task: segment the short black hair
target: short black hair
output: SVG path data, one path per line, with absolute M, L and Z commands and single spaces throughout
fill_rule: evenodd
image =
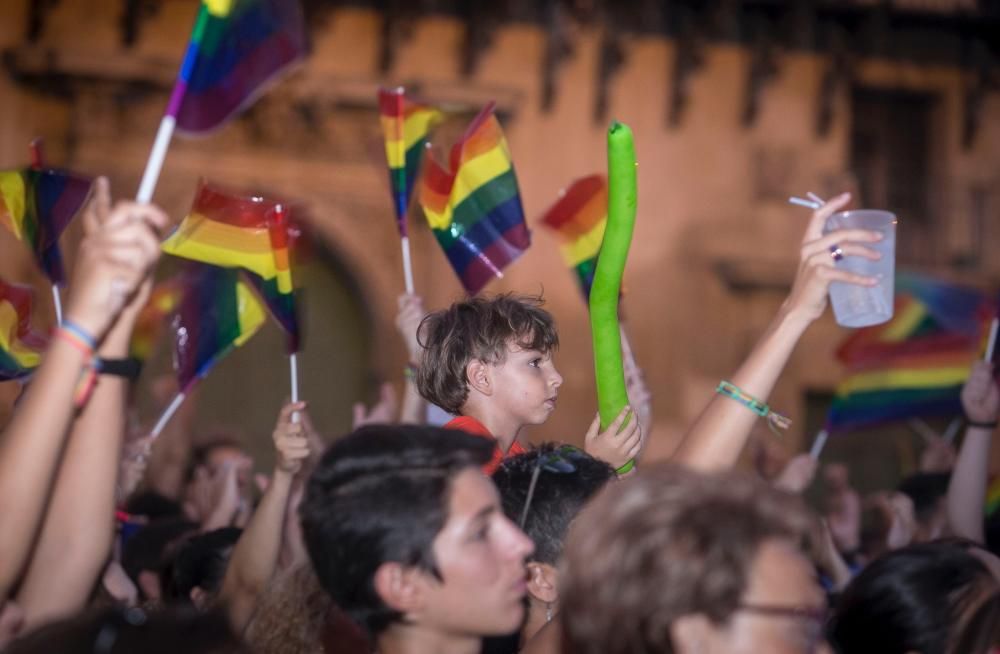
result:
M 126 512 L 132 515 L 145 516 L 151 520 L 183 516 L 183 508 L 180 503 L 162 494 L 152 490 L 145 490 L 134 494 L 128 498 L 125 507 Z
M 952 542 L 935 542 L 908 546 L 880 557 L 867 566 L 843 591 L 830 624 L 830 642 L 838 653 L 859 652 L 945 654 L 961 626 L 962 618 L 984 591 L 994 583 L 986 566 L 970 552 L 966 544 Z
M 240 537 L 242 530 L 234 527 L 225 527 L 201 534 L 189 539 L 179 547 L 166 569 L 164 582 L 164 597 L 169 601 L 185 604 L 191 603 L 191 591 L 197 587 L 210 594 L 216 593 L 221 587 L 232 551 Z
M 906 495 L 912 500 L 917 521 L 924 524 L 931 519 L 940 502 L 946 497 L 952 473 L 933 473 L 919 472 L 906 477 L 899 485 L 897 490 Z
M 534 541 L 535 550 L 531 560 L 556 565 L 562 552 L 564 539 L 571 523 L 585 503 L 611 480 L 615 478 L 615 471 L 610 465 L 574 447 L 546 442 L 537 449 L 504 460 L 493 475 L 493 480 L 499 490 L 504 512 L 515 524 L 519 523 L 527 497 L 531 478 L 540 456 L 548 456 L 560 450 L 574 469 L 570 472 L 558 473 L 542 469 L 537 480 L 531 505 L 524 527 L 525 533 Z
M 121 563 L 125 571 L 133 581 L 138 582 L 139 574 L 143 571 L 159 572 L 162 566 L 167 548 L 173 543 L 185 536 L 198 530 L 198 524 L 181 517 L 156 520 L 143 527 L 125 542 Z
M 300 511 L 304 540 L 319 581 L 337 605 L 375 637 L 402 615 L 386 606 L 374 588 L 374 574 L 383 563 L 396 562 L 438 574 L 432 548 L 434 540 L 447 520 L 452 479 L 464 469 L 485 465 L 492 456 L 493 442 L 458 431 L 417 425 L 367 425 L 331 444 L 308 480 Z

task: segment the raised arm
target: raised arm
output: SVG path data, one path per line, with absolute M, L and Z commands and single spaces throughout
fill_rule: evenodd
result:
M 28 628 L 77 612 L 83 608 L 107 562 L 113 540 L 116 490 L 125 425 L 127 379 L 118 376 L 100 375 L 91 396 L 72 425 L 40 536 L 17 598 L 25 612 Z M 102 181 L 84 219 L 88 234 L 111 233 L 116 242 L 126 245 L 120 256 L 134 258 L 136 271 L 145 274 L 144 278 L 134 277 L 122 290 L 125 306 L 101 343 L 98 352 L 101 359 L 119 359 L 127 357 L 132 328 L 151 286 L 148 274 L 159 255 L 158 232 L 165 224 L 167 218 L 155 207 L 123 204 L 112 213 L 107 183 Z M 126 282 L 119 277 L 115 283 L 122 287 Z
M 855 229 L 834 231 L 824 236 L 822 232 L 826 219 L 849 203 L 850 195 L 845 193 L 832 200 L 813 213 L 801 246 L 799 267 L 791 292 L 747 359 L 728 380 L 740 389 L 761 401 L 766 401 L 799 340 L 809 325 L 822 315 L 827 305 L 827 292 L 831 282 L 836 281 L 867 286 L 876 286 L 877 279 L 860 276 L 834 267 L 830 247 L 838 244 L 844 255 L 878 259 L 879 253 L 860 244 L 880 240 L 881 233 Z M 716 393 L 690 428 L 672 458 L 676 462 L 703 470 L 729 469 L 736 462 L 759 416 L 741 404 Z
M 251 618 L 258 599 L 265 589 L 276 569 L 281 548 L 287 509 L 294 479 L 311 453 L 303 422 L 292 421 L 293 413 L 304 411 L 305 403 L 287 403 L 282 409 L 273 435 L 277 456 L 274 472 L 266 492 L 235 547 L 226 572 L 219 598 L 224 605 L 232 627 L 236 633 L 242 633 Z
M 961 392 L 962 405 L 969 423 L 949 485 L 947 496 L 948 523 L 954 534 L 980 543 L 984 542 L 984 510 L 992 435 L 995 431 L 1000 407 L 1000 392 L 993 377 L 992 363 L 980 361 L 975 363 L 969 378 Z
M 396 319 L 396 326 L 405 342 L 408 355 L 408 360 L 404 382 L 405 383 L 402 407 L 399 418 L 399 423 L 410 424 L 423 424 L 427 421 L 425 416 L 427 403 L 417 389 L 414 371 L 412 367 L 419 363 L 422 350 L 418 342 L 417 333 L 420 323 L 426 314 L 420 296 L 404 294 L 399 297 L 399 312 Z
M 49 503 L 56 471 L 61 459 L 66 433 L 75 414 L 74 400 L 79 396 L 78 382 L 83 378 L 91 359 L 90 348 L 78 335 L 57 328 L 50 346 L 22 401 L 0 439 L 0 599 L 7 597 L 24 570 Z M 107 224 L 85 236 L 78 252 L 74 283 L 65 318 L 95 343 L 100 343 L 125 303 L 146 276 L 159 251 L 155 232 L 165 226 L 165 216 L 155 208 L 130 204 L 118 204 Z M 98 189 L 106 188 L 106 181 L 98 181 Z

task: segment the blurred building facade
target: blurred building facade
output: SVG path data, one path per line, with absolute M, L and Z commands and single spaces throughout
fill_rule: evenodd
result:
M 488 100 L 496 100 L 513 154 L 526 214 L 534 229 L 532 248 L 487 290 L 544 293 L 564 341 L 556 360 L 566 379 L 558 412 L 529 438 L 580 441 L 596 407 L 586 310 L 551 237 L 536 222 L 570 180 L 605 169 L 605 129 L 612 117 L 629 123 L 636 134 L 639 163 L 639 216 L 627 273 L 624 307 L 629 334 L 654 397 L 657 428 L 650 453 L 664 456 L 713 391 L 742 361 L 789 291 L 807 211 L 786 205 L 788 195 L 855 190 L 864 206 L 894 210 L 899 216 L 899 265 L 995 288 L 1000 262 L 990 255 L 1000 240 L 1000 3 L 967 0 L 626 2 L 587 0 L 464 2 L 393 0 L 355 3 L 311 0 L 306 5 L 312 40 L 311 57 L 237 121 L 207 139 L 173 142 L 155 199 L 178 219 L 187 210 L 200 175 L 235 186 L 271 188 L 303 201 L 329 253 L 331 298 L 309 300 L 322 320 L 311 318 L 312 338 L 323 345 L 309 358 L 305 396 L 329 409 L 321 422 L 328 431 L 346 430 L 350 403 L 369 391 L 372 378 L 399 380 L 406 356 L 392 326 L 402 275 L 376 117 L 375 92 L 380 84 L 403 84 L 429 102 L 445 104 L 456 113 L 434 139 L 438 150 L 448 146 L 470 116 Z M 195 0 L 7 0 L 0 36 L 5 71 L 0 76 L 0 162 L 7 168 L 24 162 L 29 139 L 44 136 L 50 162 L 110 176 L 117 195 L 134 193 L 197 9 Z M 789 448 L 808 436 L 809 398 L 830 393 L 842 373 L 831 354 L 844 334 L 829 316 L 806 334 L 771 401 L 795 420 Z M 263 372 L 249 361 L 233 364 L 241 382 L 220 384 L 205 394 L 226 405 L 252 430 L 267 434 L 285 383 L 279 357 Z M 462 292 L 416 206 L 411 213 L 416 284 L 428 308 L 441 308 Z M 5 279 L 39 281 L 27 257 L 1 239 L 0 275 Z

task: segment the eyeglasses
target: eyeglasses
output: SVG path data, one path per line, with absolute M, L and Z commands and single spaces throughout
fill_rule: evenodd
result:
M 568 474 L 576 472 L 577 467 L 573 460 L 579 461 L 584 459 L 588 456 L 581 450 L 571 445 L 563 445 L 552 451 L 538 454 L 536 464 L 533 470 L 524 506 L 519 523 L 520 529 L 524 529 L 540 472 L 544 469 L 548 472 L 559 474 Z
M 742 603 L 737 606 L 737 610 L 766 617 L 788 618 L 803 624 L 807 629 L 807 651 L 811 653 L 816 651 L 817 647 L 822 641 L 829 613 L 828 608 L 806 607 L 797 607 L 755 604 L 751 603 Z

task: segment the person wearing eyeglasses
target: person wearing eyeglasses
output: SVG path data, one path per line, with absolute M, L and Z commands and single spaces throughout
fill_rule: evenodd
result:
M 560 586 L 563 651 L 579 654 L 829 654 L 831 650 L 822 638 L 827 606 L 814 569 L 800 547 L 814 521 L 799 499 L 774 489 L 759 479 L 736 473 L 702 473 L 671 465 L 656 465 L 623 483 L 607 485 L 579 515 L 570 529 L 560 571 Z
M 482 637 L 509 633 L 518 628 L 524 618 L 525 562 L 534 549 L 531 540 L 504 515 L 495 486 L 479 469 L 491 458 L 493 447 L 489 441 L 453 430 L 411 425 L 368 425 L 331 444 L 308 481 L 300 512 L 304 540 L 319 582 L 336 604 L 367 631 L 374 650 L 382 654 L 434 653 L 447 654 L 478 654 Z
M 483 437 L 495 445 L 493 456 L 484 467 L 485 474 L 492 474 L 505 457 L 521 454 L 526 451 L 519 438 L 524 426 L 544 424 L 555 409 L 563 380 L 552 358 L 560 340 L 552 316 L 542 308 L 541 297 L 502 294 L 491 298 L 473 297 L 426 316 L 418 329 L 418 341 L 423 350 L 416 374 L 417 388 L 426 400 L 457 416 L 444 426 Z M 631 470 L 629 463 L 641 452 L 644 443 L 640 420 L 628 420 L 633 410 L 626 406 L 617 418 L 601 433 L 596 416 L 584 439 L 587 451 L 618 469 Z

